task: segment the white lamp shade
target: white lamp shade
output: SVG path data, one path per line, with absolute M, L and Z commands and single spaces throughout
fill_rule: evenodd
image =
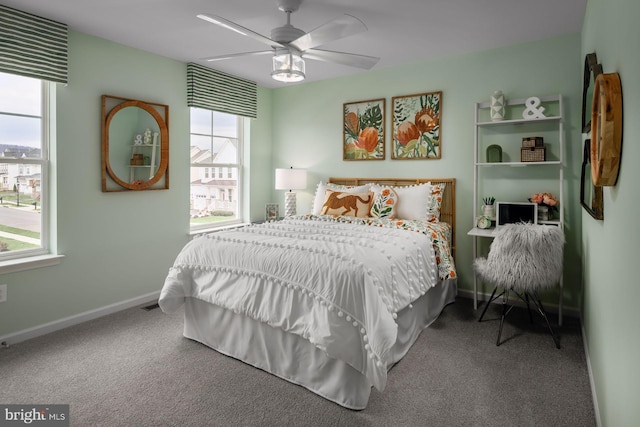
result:
M 305 189 L 307 186 L 307 171 L 304 169 L 295 169 L 291 168 L 287 169 L 275 169 L 275 189 L 280 190 L 288 190 Z

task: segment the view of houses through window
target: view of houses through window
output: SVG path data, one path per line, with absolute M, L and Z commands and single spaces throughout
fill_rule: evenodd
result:
M 46 139 L 44 135 L 45 119 L 44 101 L 48 83 L 44 83 L 40 80 L 0 72 L 0 258 L 28 255 L 27 251 L 42 249 L 42 203 L 46 196 L 43 192 L 46 181 L 43 177 L 47 162 Z
M 241 173 L 242 133 L 242 117 L 198 108 L 191 108 L 190 115 L 190 161 L 191 165 L 190 178 L 190 221 L 192 229 L 211 227 L 213 223 L 236 222 L 240 220 L 239 209 Z

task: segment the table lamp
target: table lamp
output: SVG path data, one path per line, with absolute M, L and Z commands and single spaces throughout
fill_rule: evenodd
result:
M 290 190 L 285 193 L 285 216 L 287 217 L 296 215 L 296 193 L 291 190 L 304 189 L 307 187 L 307 172 L 303 169 L 295 169 L 291 167 L 290 169 L 279 168 L 275 170 L 275 190 Z

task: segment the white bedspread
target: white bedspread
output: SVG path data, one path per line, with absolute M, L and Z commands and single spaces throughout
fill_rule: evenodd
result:
M 160 306 L 165 313 L 175 310 L 182 305 L 185 297 L 196 298 L 250 317 L 304 338 L 331 356 L 344 361 L 366 376 L 374 387 L 382 392 L 386 383 L 389 351 L 396 341 L 397 324 L 393 321 L 398 312 L 439 282 L 433 243 L 429 235 L 406 230 L 310 218 L 295 218 L 204 235 L 189 242 L 179 254 L 165 281 L 159 301 Z

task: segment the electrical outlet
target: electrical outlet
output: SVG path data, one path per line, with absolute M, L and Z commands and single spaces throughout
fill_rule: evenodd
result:
M 6 284 L 2 284 L 1 286 L 0 284 L 0 303 L 8 301 L 7 300 L 7 286 Z

